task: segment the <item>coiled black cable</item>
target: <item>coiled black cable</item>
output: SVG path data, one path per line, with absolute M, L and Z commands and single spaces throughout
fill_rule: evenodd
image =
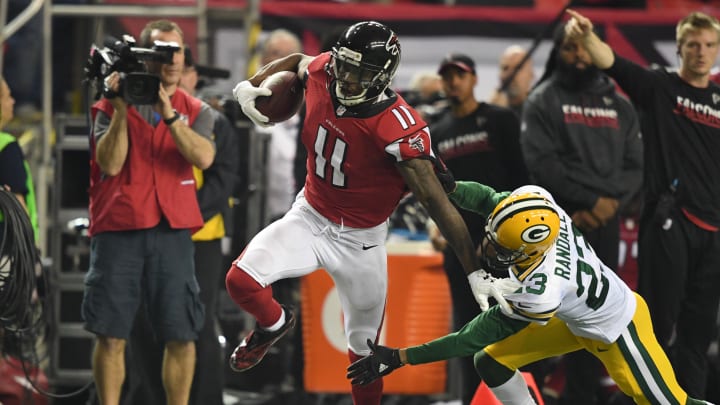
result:
M 92 380 L 76 391 L 60 394 L 47 392 L 37 385 L 37 366 L 42 360 L 36 350 L 37 341 L 45 334 L 45 329 L 51 322 L 48 315 L 52 313 L 49 307 L 52 293 L 46 276 L 40 277 L 41 284 L 36 297 L 32 296 L 36 291 L 38 277 L 35 270 L 40 263 L 39 254 L 34 241 L 34 232 L 27 213 L 14 194 L 0 187 L 0 212 L 4 216 L 0 226 L 3 231 L 0 235 L 0 354 L 4 355 L 10 353 L 19 359 L 27 380 L 38 393 L 53 398 L 68 398 L 79 394 L 91 385 Z
M 2 240 L 0 240 L 0 328 L 10 331 L 21 332 L 26 331 L 32 327 L 33 321 L 31 299 L 36 287 L 35 265 L 39 262 L 39 256 L 34 241 L 34 233 L 27 213 L 13 193 L 0 188 L 0 210 L 3 216 L 2 228 L 3 226 Z

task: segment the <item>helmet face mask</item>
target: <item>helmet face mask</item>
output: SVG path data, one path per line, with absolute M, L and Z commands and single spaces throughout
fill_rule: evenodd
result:
M 382 94 L 389 85 L 398 67 L 400 58 L 400 45 L 394 32 L 380 23 L 370 21 L 355 24 L 345 30 L 332 50 L 331 71 L 335 79 L 334 92 L 340 103 L 347 106 L 356 105 L 373 100 Z
M 347 57 L 348 54 L 355 54 L 357 53 L 346 48 L 342 48 L 338 50 L 333 48 L 333 59 L 331 63 L 332 71 L 336 79 L 336 90 L 340 93 L 337 98 L 348 99 L 355 99 L 364 98 L 368 91 L 374 87 L 380 87 L 387 79 L 387 74 L 383 72 L 382 68 L 366 64 L 355 62 L 355 60 Z
M 560 220 L 554 205 L 543 196 L 533 193 L 524 193 L 508 197 L 499 203 L 487 221 L 485 238 L 483 242 L 483 248 L 487 261 L 498 268 L 505 268 L 515 265 L 523 267 L 528 267 L 539 261 L 554 244 L 559 232 Z
M 484 257 L 486 259 L 486 263 L 496 270 L 505 270 L 509 267 L 516 264 L 521 263 L 529 258 L 528 256 L 521 251 L 516 251 L 503 246 L 491 236 L 490 232 L 486 232 L 482 242 Z

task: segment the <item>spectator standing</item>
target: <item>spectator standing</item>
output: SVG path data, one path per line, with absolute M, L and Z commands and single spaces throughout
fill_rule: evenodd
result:
M 477 181 L 502 189 L 513 189 L 528 182 L 527 175 L 519 143 L 520 127 L 518 119 L 511 110 L 477 101 L 474 95 L 474 89 L 477 83 L 474 60 L 466 55 L 452 52 L 441 61 L 438 71 L 442 78 L 443 88 L 450 107 L 430 128 L 439 155 L 456 178 Z M 446 246 L 444 240 L 436 228 L 432 226 L 430 234 L 432 243 L 443 251 L 445 269 L 449 282 L 453 304 L 453 326 L 456 331 L 479 314 L 479 310 L 462 269 L 462 264 L 453 251 Z M 462 404 L 469 404 L 480 382 L 471 357 L 460 359 Z M 484 235 L 485 218 L 469 211 L 460 211 L 476 247 Z
M 710 343 L 716 337 L 718 308 L 720 301 L 720 162 L 720 128 L 718 124 L 720 87 L 710 81 L 710 72 L 717 58 L 720 35 L 720 24 L 716 18 L 700 12 L 692 12 L 678 22 L 676 30 L 677 53 L 681 64 L 677 71 L 660 68 L 646 69 L 619 56 L 593 32 L 592 21 L 570 9 L 571 20 L 567 24 L 569 35 L 583 42 L 594 64 L 616 80 L 633 102 L 641 118 L 645 158 L 644 173 L 644 202 L 639 231 L 639 292 L 647 299 L 658 340 L 667 349 L 681 385 L 691 396 L 704 397 L 707 386 L 707 354 Z
M 480 183 L 458 181 L 455 187 L 447 178 L 444 183 L 452 200 L 462 207 L 488 216 L 487 237 L 482 244 L 484 260 L 506 270 L 508 277 L 497 279 L 480 270 L 471 275 L 473 292 L 486 299 L 491 291 L 502 292 L 497 305 L 479 315 L 459 331 L 416 346 L 397 350 L 367 342 L 373 354 L 350 365 L 347 373 L 353 384 L 367 384 L 405 364 L 421 364 L 474 354 L 477 370 L 498 400 L 505 405 L 535 405 L 525 380 L 517 370 L 524 365 L 545 358 L 584 349 L 601 360 L 621 389 L 639 404 L 671 404 L 700 405 L 709 403 L 691 398 L 678 384 L 668 358 L 655 338 L 647 305 L 641 296 L 631 291 L 614 272 L 595 255 L 592 247 L 547 190 L 537 186 L 523 186 L 510 193 L 496 191 Z
M 499 60 L 499 85 L 490 98 L 488 103 L 509 108 L 515 112 L 519 118 L 522 113 L 523 105 L 528 96 L 535 78 L 533 66 L 531 58 L 525 59 L 527 52 L 524 48 L 518 45 L 512 45 L 505 49 Z M 522 66 L 518 67 L 522 63 Z
M 33 181 L 31 172 L 22 150 L 15 136 L 1 130 L 14 118 L 14 106 L 15 102 L 10 89 L 4 78 L 0 75 L 0 187 L 8 187 L 28 213 L 33 229 L 36 243 L 38 239 L 38 221 Z M 0 217 L 0 241 L 3 241 L 4 233 L 3 221 Z
M 613 269 L 617 268 L 620 236 L 619 207 L 626 205 L 642 186 L 642 146 L 638 118 L 630 102 L 616 92 L 614 84 L 592 64 L 589 54 L 578 40 L 566 37 L 563 23 L 554 33 L 554 43 L 543 76 L 530 94 L 524 106 L 521 144 L 532 183 L 545 187 L 554 195 L 559 205 L 571 215 L 574 224 L 579 228 L 602 262 Z M 560 400 L 560 404 L 596 404 L 601 365 L 589 352 L 580 351 L 565 356 L 566 385 Z
M 143 300 L 156 339 L 164 345 L 162 377 L 168 404 L 188 404 L 195 363 L 195 341 L 203 323 L 203 309 L 194 270 L 191 231 L 199 229 L 203 223 L 197 200 L 192 166 L 205 170 L 212 164 L 215 152 L 211 138 L 213 117 L 209 107 L 177 87 L 184 64 L 182 31 L 178 25 L 168 20 L 155 20 L 147 24 L 140 35 L 139 46 L 149 47 L 157 40 L 179 44 L 179 50 L 174 53 L 172 63 L 147 62 L 148 70 L 160 76 L 159 101 L 154 105 L 129 105 L 118 95 L 120 75 L 115 71 L 105 79 L 104 97 L 92 107 L 94 125 L 91 140 L 90 228 L 91 240 L 90 269 L 86 276 L 82 310 L 85 328 L 96 335 L 97 339 L 93 355 L 93 374 L 100 402 L 105 405 L 118 405 L 125 372 L 124 352 L 136 313 Z
M 385 244 L 388 231 L 387 220 L 400 199 L 410 190 L 425 207 L 456 250 L 467 275 L 476 269 L 474 249 L 465 225 L 445 194 L 434 174 L 432 144 L 426 124 L 405 101 L 388 87 L 400 63 L 400 44 L 394 32 L 379 22 L 365 21 L 351 25 L 340 36 L 332 50 L 313 57 L 302 54 L 294 54 L 268 64 L 249 80 L 238 83 L 233 92 L 246 115 L 259 124 L 267 124 L 268 119 L 253 108 L 256 96 L 268 95 L 269 90 L 257 88 L 264 78 L 277 71 L 295 71 L 304 82 L 307 113 L 301 138 L 308 152 L 306 183 L 289 212 L 256 235 L 228 272 L 227 289 L 234 301 L 257 320 L 256 328 L 238 345 L 231 357 L 231 366 L 237 371 L 245 371 L 260 362 L 271 346 L 294 326 L 295 316 L 291 309 L 280 305 L 273 297 L 271 284 L 283 278 L 299 277 L 323 267 L 334 280 L 342 307 L 350 361 L 354 361 L 370 354 L 364 341 L 378 338 L 385 307 L 387 288 L 387 258 Z M 379 405 L 382 397 L 382 379 L 372 384 L 352 389 L 354 404 Z

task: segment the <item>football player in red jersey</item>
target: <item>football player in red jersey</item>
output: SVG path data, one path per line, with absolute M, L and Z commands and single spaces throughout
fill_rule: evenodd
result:
M 323 267 L 333 279 L 341 301 L 350 361 L 370 355 L 366 339 L 376 341 L 382 323 L 387 291 L 387 261 L 385 243 L 388 230 L 387 219 L 403 196 L 410 191 L 421 201 L 456 252 L 468 274 L 477 269 L 473 245 L 463 220 L 448 199 L 434 172 L 437 161 L 433 153 L 427 125 L 416 111 L 400 96 L 388 88 L 400 61 L 401 50 L 396 34 L 382 23 L 367 21 L 352 25 L 342 33 L 332 51 L 313 57 L 297 53 L 268 64 L 251 78 L 238 84 L 233 92 L 246 115 L 259 125 L 267 125 L 268 119 L 254 108 L 254 98 L 271 94 L 271 90 L 256 87 L 270 74 L 280 71 L 295 71 L 304 82 L 307 113 L 301 137 L 308 152 L 306 184 L 287 214 L 258 233 L 228 271 L 226 283 L 229 294 L 238 305 L 257 319 L 256 327 L 235 350 L 230 360 L 233 370 L 244 371 L 256 365 L 271 346 L 293 326 L 295 319 L 293 312 L 273 299 L 270 285 L 280 279 L 305 275 Z M 381 404 L 382 380 L 366 386 L 352 386 L 354 404 Z

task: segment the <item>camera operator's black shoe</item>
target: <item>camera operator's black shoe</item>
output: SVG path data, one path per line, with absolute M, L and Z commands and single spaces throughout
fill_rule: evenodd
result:
M 255 329 L 248 334 L 234 351 L 230 359 L 230 365 L 231 369 L 237 372 L 245 371 L 253 367 L 259 363 L 267 353 L 270 347 L 287 333 L 291 329 L 293 328 L 296 322 L 296 317 L 291 309 L 281 305 L 285 314 L 285 322 L 278 331 L 270 332 L 262 329 L 256 325 Z

